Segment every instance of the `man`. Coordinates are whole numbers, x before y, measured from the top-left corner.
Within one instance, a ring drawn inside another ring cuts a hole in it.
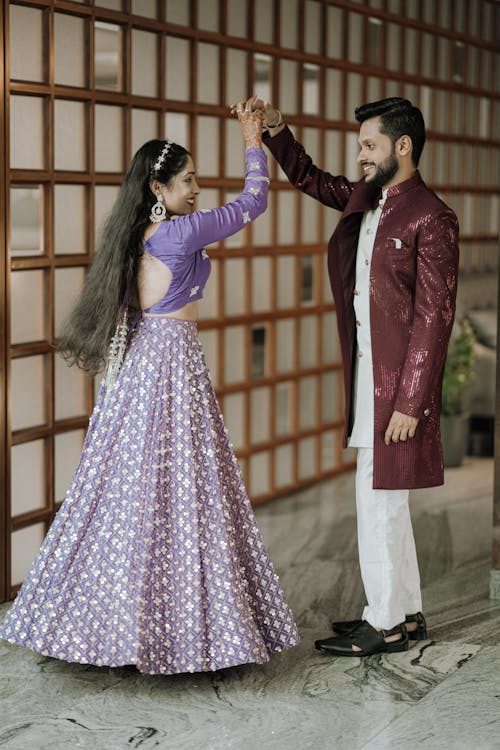
[[[455,214],[423,183],[417,168],[426,137],[422,113],[406,99],[392,98],[360,106],[354,114],[360,124],[358,161],[364,177],[357,182],[319,170],[283,122],[280,112],[268,103],[252,102],[263,110],[268,131],[263,140],[296,188],[343,213],[328,246],[328,268],[336,307],[345,382],[346,424],[343,444],[357,447],[356,495],[359,557],[367,604],[360,620],[332,623],[336,636],[316,641],[316,648],[333,655],[354,656],[408,650],[408,639],[426,639],[426,623],[421,611],[420,579],[408,503],[410,489],[436,486],[444,483],[440,427],[441,389],[447,347],[454,317],[458,263],[458,223]]]

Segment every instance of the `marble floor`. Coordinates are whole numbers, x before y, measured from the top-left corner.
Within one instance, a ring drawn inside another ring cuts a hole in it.
[[[0,747],[12,750],[53,750],[81,748],[100,750],[226,750],[395,750],[417,747],[421,750],[491,750],[500,748],[500,602],[488,599],[493,471],[492,459],[467,459],[463,468],[448,470],[445,488],[414,492],[412,508],[423,585],[424,609],[431,627],[428,641],[414,644],[408,653],[348,659],[332,658],[313,650],[313,640],[328,633],[330,618],[347,619],[359,614],[364,600],[357,564],[353,474],[347,474],[257,509],[258,521],[299,625],[302,641],[298,648],[273,657],[265,666],[243,666],[210,674],[163,677],[144,676],[132,670],[97,668],[59,662],[0,641]],[[0,619],[9,606],[1,605]]]

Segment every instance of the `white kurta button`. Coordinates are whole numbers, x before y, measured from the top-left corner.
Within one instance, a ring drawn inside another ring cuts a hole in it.
[[[354,291],[353,289],[353,295],[359,295],[360,293],[359,291],[355,289]]]
[[[359,351],[358,352],[358,356],[359,358],[363,357],[363,352]]]
[[[369,260],[367,259],[365,259],[365,266],[368,266],[369,264]]]
[[[356,319],[356,324],[357,326],[361,326],[361,321],[357,320]]]

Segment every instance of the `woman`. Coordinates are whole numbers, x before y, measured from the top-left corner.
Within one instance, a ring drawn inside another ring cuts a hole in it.
[[[244,191],[233,203],[209,211],[194,211],[198,189],[192,159],[185,149],[168,141],[149,141],[133,158],[79,300],[69,320],[60,347],[67,359],[94,373],[103,366],[120,307],[119,325],[111,346],[108,368],[91,418],[81,458],[65,500],[15,602],[0,629],[1,638],[66,661],[112,666],[133,665],[146,674],[169,674],[212,670],[244,663],[267,661],[270,653],[298,644],[297,629],[263,544],[217,404],[196,332],[196,301],[201,298],[211,268],[204,246],[234,234],[266,209],[269,177],[261,145],[262,116],[239,104],[237,112],[246,147],[246,177]],[[141,307],[135,314],[129,300]]]

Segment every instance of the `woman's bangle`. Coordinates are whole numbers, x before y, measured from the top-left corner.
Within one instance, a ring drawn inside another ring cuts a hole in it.
[[[283,120],[282,115],[280,110],[276,110],[278,111],[278,120],[275,124],[271,125],[272,124],[267,123],[267,127],[268,129],[272,129],[276,128],[283,123]]]

